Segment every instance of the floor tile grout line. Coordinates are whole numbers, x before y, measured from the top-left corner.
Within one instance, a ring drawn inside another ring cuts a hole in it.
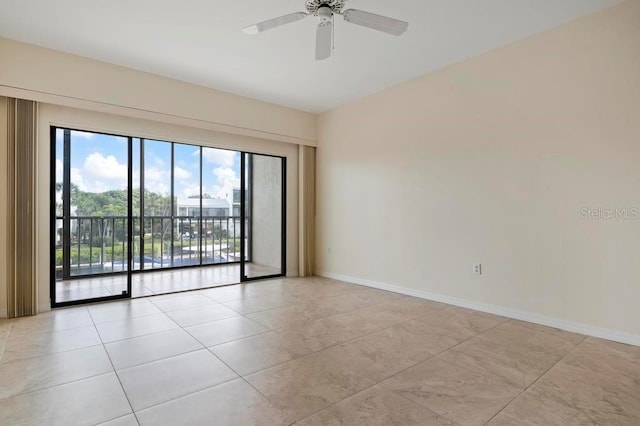
[[[301,356],[292,358],[288,360],[253,371],[243,374],[238,373],[240,377],[247,377],[261,372],[265,370],[277,367],[292,361],[299,360],[318,353],[322,351],[311,352]],[[207,349],[211,351],[213,348],[230,343],[238,342],[242,340],[247,340],[256,337],[263,336],[270,333],[275,333],[275,331],[271,330],[270,331],[257,334],[228,342],[222,343],[218,345],[207,347]]]
[[[328,299],[340,297],[345,296],[346,294],[358,292],[367,291],[364,289],[351,289],[342,293],[329,296],[324,295],[324,296],[313,297],[296,300],[292,303],[286,303],[282,305],[245,313],[237,312],[242,315],[249,315],[278,309],[287,308],[285,307],[300,305],[304,303],[324,299]],[[248,299],[256,299],[267,296],[251,296],[251,297],[236,299],[219,303],[233,310],[234,309],[226,305],[226,303],[237,302],[242,301]]]
[[[493,416],[485,423],[485,425],[492,421],[496,417],[501,413],[517,399],[532,387],[539,381],[552,369],[560,363],[585,341],[589,336],[584,336],[579,342],[557,361],[547,369],[540,375],[530,384],[523,389]]]
[[[312,356],[321,352],[325,350],[357,339],[365,336],[369,334],[374,333],[381,330],[377,330],[355,338],[345,342],[337,343],[333,345],[327,347],[310,353],[300,357],[294,358],[290,360],[258,370],[254,372],[249,373],[244,376],[240,377],[247,383],[274,406],[278,407],[280,406],[265,395],[257,388],[246,379],[246,377],[287,363],[290,362]],[[296,420],[292,420],[291,425],[328,408],[350,397],[366,390],[372,387],[378,385],[375,383],[360,391],[339,400],[333,403],[328,406],[321,409],[316,412],[312,413],[305,417],[301,419]],[[271,331],[276,333],[281,334],[278,329],[271,329]],[[339,295],[330,297],[338,297],[348,293],[348,291]],[[252,313],[248,314],[240,314],[246,317]],[[307,299],[310,300],[317,300],[325,297],[323,297],[316,299]],[[282,411],[288,412],[283,406]],[[344,313],[355,312],[353,311],[348,311]],[[318,318],[318,319],[328,318],[327,317]],[[366,291],[366,288],[361,289]],[[242,340],[243,339],[239,339],[235,341]],[[277,308],[271,308],[274,309],[279,309]],[[394,326],[390,326],[389,328]]]
[[[214,385],[195,390],[185,394],[174,397],[168,400],[159,402],[145,407],[138,410],[134,410],[132,414],[136,414],[137,419],[137,413],[165,404],[172,402],[179,399],[185,398],[197,393],[203,392],[216,387],[227,384],[234,381],[241,379],[241,377],[236,377],[231,379],[225,380],[221,382]]]
[[[223,317],[211,320],[189,324],[183,325],[179,324],[181,328],[191,327],[198,326],[204,324],[211,323],[219,321],[227,320],[233,318],[237,318],[238,316],[242,316],[242,314],[237,314],[239,313],[234,312],[234,314],[230,316]],[[175,320],[177,324],[177,322],[175,319],[174,322]]]
[[[86,324],[84,325],[76,326],[67,328],[47,330],[43,330],[27,331],[22,333],[22,336],[39,335],[50,335],[54,333],[69,332],[72,330],[77,330],[81,328],[91,327],[93,324]],[[20,330],[16,330],[14,326],[12,326],[11,331],[13,332],[17,332]],[[9,336],[8,334],[7,340]]]
[[[161,311],[157,313],[146,314],[127,317],[114,320],[105,321],[101,321],[97,323],[96,324],[94,319],[94,325],[95,323],[96,327],[104,325],[102,324],[108,324],[113,323],[119,321],[125,321],[140,318],[147,317],[155,315],[163,314],[167,314]]]
[[[368,377],[363,377],[374,382],[373,384],[353,394],[347,396],[321,409],[310,414],[299,421],[303,420],[318,413],[338,404],[343,401],[369,389],[376,386],[380,385],[386,390],[391,392],[401,397],[412,404],[417,405],[451,421],[453,420],[435,412],[429,408],[407,398],[403,395],[384,385],[383,382],[412,368],[422,363],[435,358],[443,353],[448,351],[464,343],[474,339],[483,333],[479,333],[460,342],[449,348],[444,349],[441,351],[433,354],[422,360],[415,363],[414,364],[378,381],[376,381]],[[309,356],[313,354],[317,354],[330,348],[349,343],[367,336],[396,326],[405,322],[411,321],[419,317],[414,318],[402,322],[355,338],[348,341],[336,344],[305,356]],[[505,320],[484,331],[486,332],[506,322]],[[424,315],[425,316],[438,312],[441,310],[447,310],[450,308],[443,308]],[[303,356],[297,359],[305,358]]]
[[[117,420],[123,419],[129,416],[133,415],[136,422],[138,426],[140,426],[140,424],[134,412],[133,412],[114,418],[113,418],[97,424],[94,426],[100,426],[113,422]]]
[[[163,312],[165,316],[169,317],[177,326],[177,327],[185,332],[201,345],[203,347],[185,353],[174,355],[156,360],[143,363],[121,369],[120,371],[149,364],[154,362],[158,362],[195,352],[205,350],[226,366],[228,368],[235,373],[237,377],[218,383],[215,385],[193,391],[186,394],[178,396],[169,400],[148,406],[138,411],[146,410],[156,406],[170,402],[177,399],[189,396],[195,393],[201,392],[211,388],[225,384],[235,380],[241,379],[246,382],[242,376],[230,366],[212,352],[209,349],[206,345],[194,336],[187,330]],[[136,412],[133,408],[123,386],[123,390],[132,409],[132,411],[138,422],[140,425]],[[120,381],[118,370],[116,370],[112,363],[112,366],[116,375]],[[146,334],[140,337],[148,336],[152,334],[159,334],[157,333],[152,333],[150,334]],[[174,330],[176,329],[164,330],[167,331]],[[110,361],[112,362],[108,353],[107,351]],[[123,339],[127,341],[131,339]],[[247,382],[250,386],[252,385]]]
[[[402,394],[390,388],[384,384],[384,382],[413,368],[420,364],[436,358],[445,353],[455,349],[456,348],[479,337],[483,334],[500,326],[508,322],[508,318],[491,327],[482,332],[463,340],[456,344],[432,355],[425,359],[387,377],[377,383],[386,389],[400,396],[404,399],[425,408],[446,419],[454,423],[454,425],[458,423],[444,415],[437,413],[430,408],[423,405],[406,397]],[[457,367],[455,364],[449,363]],[[501,318],[500,316],[494,315],[495,316]],[[446,311],[449,308],[445,308]]]
[[[0,362],[0,366],[11,364],[17,362],[29,360],[33,360],[46,357],[53,356],[70,352],[77,351],[103,345],[101,341],[95,344],[74,348],[61,351],[42,354],[33,356],[29,356],[20,358],[16,358],[16,359],[4,362]]]
[[[236,381],[243,379],[239,376],[237,377],[223,381],[214,385],[210,386],[190,392],[186,394],[177,396],[168,400],[156,403],[145,407],[133,412],[134,415],[142,411],[148,410],[162,405],[167,404],[176,400],[186,398],[198,393],[204,392],[211,389]],[[123,415],[119,417],[124,417]]]
[[[215,302],[213,302],[213,303],[205,305],[201,305],[193,306],[182,307],[178,309],[164,310],[156,305],[154,304],[160,311],[166,315],[169,315],[170,313],[177,312],[185,310],[191,310],[199,308],[204,308],[216,306],[225,306]]]
[[[38,388],[8,396],[9,397],[0,398],[0,400],[9,399],[15,397],[27,395],[61,386],[83,381],[102,376],[105,376],[113,373],[116,376],[122,388],[122,385],[108,353],[102,342],[101,344],[92,345],[80,348],[72,349],[36,357],[24,358],[9,362],[4,365],[18,361],[25,360],[31,360],[48,356],[56,355],[69,352],[77,351],[100,346],[102,347],[108,359],[112,369],[111,371],[95,374],[76,379]],[[124,394],[131,408],[133,414],[133,409],[123,387],[122,389]],[[110,421],[115,419],[109,419],[105,421]],[[95,328],[95,323],[93,327]]]
[[[416,320],[423,317],[430,315],[435,314],[442,310],[447,310],[450,308],[442,308],[430,312],[401,321],[385,327],[380,328],[344,341],[333,344],[313,352],[297,359],[303,358],[310,355],[322,352],[326,350],[337,346],[344,345],[351,343],[355,341],[376,333],[392,328],[410,321]],[[323,317],[316,319],[319,320],[326,319],[332,316],[346,314],[356,312],[362,309],[366,309],[378,305],[376,304],[355,310],[337,314],[327,317]],[[272,331],[282,335],[286,328],[281,328],[279,329],[272,329]],[[478,334],[476,335],[464,340],[456,345],[463,343],[468,340],[472,339],[478,336]],[[435,356],[439,355],[442,351],[432,355]],[[287,361],[283,363],[277,365],[280,365],[290,361]],[[268,367],[264,369],[272,368],[273,367]],[[429,357],[424,360],[426,360],[432,357]],[[265,369],[257,371],[263,371]]]
[[[151,360],[138,363],[121,368],[114,368],[116,372],[131,369],[131,368],[140,367],[144,365],[161,361],[180,356],[189,354],[208,349],[203,346],[198,348],[179,353],[172,355],[166,356],[162,358],[156,359]],[[200,341],[196,343],[201,344]],[[147,337],[146,336],[139,336],[141,337]]]
[[[443,308],[421,315],[409,318],[385,327],[380,328],[344,341],[333,344],[313,352],[311,353],[318,353],[337,346],[348,344],[360,339],[371,335],[397,326],[430,315],[438,313],[441,310],[446,310],[449,308]],[[288,328],[281,328],[271,330],[281,335]],[[330,316],[340,315],[355,312],[361,309],[369,308],[374,306],[370,306],[349,312],[332,315]],[[454,347],[478,336],[480,334],[477,334],[455,345]],[[450,347],[432,356],[436,356],[444,351],[454,348]],[[330,317],[317,318],[320,320],[330,318]],[[430,359],[429,357],[424,360]],[[308,354],[307,356],[312,354]]]
[[[144,408],[138,411],[146,410],[178,399],[187,397],[196,393],[205,391],[224,384],[241,379],[253,388],[253,386],[244,379],[244,377],[214,353],[202,342],[192,335],[183,327],[178,324],[179,328],[184,331],[200,344],[204,347],[187,353],[205,350],[208,352],[233,372],[237,377],[218,383],[214,385],[185,394]],[[163,358],[160,360],[150,361],[153,362],[161,361],[183,355],[185,354],[179,354],[172,356]],[[149,364],[147,363],[138,364],[138,366]],[[261,394],[260,392],[256,389]]]
[[[105,345],[113,343],[118,342],[134,339],[140,337],[157,334],[175,329],[176,328],[170,328],[166,329],[138,335],[123,338],[115,339],[117,340],[104,341],[98,329],[96,327],[96,330],[98,333],[101,343]]]
[[[133,339],[134,338],[150,335],[157,334],[175,329],[176,328],[170,328],[154,332],[148,333],[143,334],[138,336],[134,336],[107,342],[104,341],[97,326],[94,321],[94,327],[95,327],[100,339],[103,344],[108,344],[120,341]],[[179,324],[178,324],[170,317],[165,312],[137,317],[127,318],[120,320],[115,321],[126,321],[131,320],[137,318],[147,318],[154,315],[162,315],[171,321],[177,328],[181,328]],[[100,325],[105,324],[109,324],[107,323],[100,323]]]
[[[20,392],[16,394],[1,398],[0,397],[0,401],[22,396],[28,395],[47,390],[61,386],[69,385],[75,383],[103,376],[109,375],[116,372],[112,371],[109,371],[97,374],[93,374],[89,376],[60,383],[52,385],[48,385],[43,387],[23,392]]]
[[[202,342],[190,333],[184,327],[180,326],[182,330],[189,334],[193,338],[199,343],[217,359],[226,366],[238,376],[237,378],[223,383],[220,383],[211,387],[207,388],[208,389],[239,379],[243,381],[260,395],[272,404],[277,407],[279,406],[272,401],[258,389],[249,382],[240,374],[233,368],[223,360],[210,350],[211,347],[208,347]],[[257,335],[264,334],[272,331],[270,330],[263,333]],[[245,317],[241,313],[240,316]],[[191,395],[196,392],[188,394]],[[240,338],[235,340],[241,340]]]
[[[236,312],[241,315],[249,315],[272,310],[280,309],[292,306],[303,303],[322,299],[322,297],[318,298],[306,299],[307,298],[293,301],[293,303],[287,302],[281,305],[249,312],[241,312],[227,305],[234,302],[239,302],[244,301],[248,299],[260,299],[264,297],[270,297],[268,296],[256,296],[252,297],[239,299],[229,301],[219,302],[221,305]]]
[[[239,377],[229,381],[225,383],[235,380],[239,379],[243,381],[260,395],[280,410],[285,411],[284,408],[280,408],[278,404],[275,403],[265,395],[262,392],[246,379],[246,377],[242,375],[222,359],[212,352],[210,347],[206,349],[213,355],[231,370]],[[212,388],[221,385],[222,383],[211,387]],[[266,334],[265,332],[261,334]]]
[[[334,402],[329,405],[311,413],[308,415],[294,422],[300,422],[321,412],[327,410],[348,399],[368,390],[380,384],[380,382],[368,386],[362,389],[339,400]],[[411,400],[412,404],[417,404]],[[385,387],[386,391],[388,389]]]
[[[0,366],[2,363],[2,359],[4,355],[9,338],[10,335],[13,328],[13,323],[12,319],[7,318],[8,324],[8,328],[5,335],[3,340],[4,340],[1,345],[2,350],[0,350]]]
[[[155,302],[151,299],[157,298],[156,302],[159,301],[176,299],[189,297],[195,295],[201,296],[216,303],[220,303],[210,296],[204,293],[204,291],[218,288],[222,288],[221,287],[217,287],[197,288],[186,291],[173,292],[162,294],[156,294],[148,296],[150,304]]]
[[[560,359],[543,373],[537,379],[511,399],[502,409],[488,420],[485,424],[489,422],[501,412],[524,392],[536,382],[545,374],[552,368],[565,358],[570,353],[585,340],[586,340],[587,336],[584,336],[582,340],[578,343]],[[442,354],[450,351],[454,349],[458,346],[462,344],[475,339],[478,338],[501,325],[513,322],[515,320],[507,318],[495,326],[488,329],[467,340],[444,351],[435,356],[438,356]],[[443,359],[442,361],[446,362],[459,368],[467,368],[456,364]],[[536,330],[532,328],[526,327],[533,331],[549,334],[541,330]],[[495,343],[500,346],[505,346],[501,343]]]
[[[509,319],[505,319],[494,326],[486,330],[482,333],[479,333],[464,340],[451,347],[436,353],[394,374],[379,381],[373,380],[367,377],[362,377],[375,383],[353,394],[351,394],[303,418],[295,421],[300,421],[304,419],[339,403],[346,399],[377,385],[382,385],[385,389],[395,393],[413,404],[416,404],[433,412],[432,410],[406,398],[402,395],[385,386],[382,382],[415,366],[430,359],[434,358],[445,352],[473,339],[490,330],[497,327],[502,324],[506,323]],[[296,358],[253,372],[241,377],[244,379],[247,376],[259,373],[269,369],[277,367],[293,361],[300,360],[320,353],[331,348],[342,345],[347,344],[370,335],[422,317],[434,314],[457,307],[444,304],[446,306],[418,316],[413,317],[395,324],[375,330],[347,341],[341,342],[334,344],[300,357]],[[272,403],[277,405],[265,395],[264,396]],[[351,312],[355,312],[364,308],[360,308]],[[245,339],[245,338],[234,340],[236,341]],[[446,417],[434,412],[434,413],[446,418]],[[279,330],[272,330],[277,333]],[[256,390],[262,394],[257,388]],[[323,319],[328,317],[318,318]],[[388,303],[388,301],[381,303]]]
[[[235,370],[229,366],[234,372],[239,375],[239,377],[254,389],[268,401],[275,406],[278,407],[282,410],[286,413],[288,413],[288,410],[284,408],[285,407],[280,408],[280,405],[273,401],[266,395],[265,396],[262,392],[246,379],[246,377],[255,374],[259,373],[266,370],[280,366],[290,362],[303,359],[307,357],[310,357],[332,347],[334,347],[351,341],[382,330],[376,330],[361,336],[357,337],[346,342],[337,343],[317,351],[314,351],[310,353],[300,357],[291,359],[284,362],[261,369],[254,372],[249,373],[245,375],[241,375]],[[241,340],[246,339],[268,333],[269,332],[275,332],[279,335],[278,330],[270,329],[270,331],[252,336],[247,336],[249,337],[233,340],[232,342]],[[318,411],[309,415],[312,415],[329,407],[351,396],[356,395],[352,394],[326,407],[325,407]],[[304,419],[296,419],[298,420],[293,420],[292,424]],[[374,386],[379,383],[375,383],[370,386],[365,389],[367,389]],[[245,315],[240,314],[247,319],[252,320]],[[395,326],[393,325],[383,329],[389,328]],[[209,350],[214,346],[208,348]],[[230,341],[225,343],[231,343]],[[355,393],[359,393],[360,391]]]
[[[300,303],[295,303],[284,305],[281,307],[270,308],[246,314],[247,315],[279,309],[290,306],[302,305],[304,303],[324,299],[331,299],[335,298],[342,297],[350,293],[365,292],[370,289],[364,288],[366,289],[351,289],[342,293],[330,296],[323,296],[315,298],[301,300]],[[377,302],[371,305],[366,306],[359,308],[355,310],[343,312],[344,313],[353,312],[380,304],[384,303],[388,303],[390,301],[380,301],[382,302]],[[330,316],[342,314],[343,313],[339,313],[330,315]],[[398,294],[394,293],[388,292],[392,294]],[[377,290],[376,288],[372,290]]]
[[[188,294],[188,293],[203,290],[207,290],[232,286],[237,285],[242,285],[242,282],[235,282],[231,283],[226,283],[204,287],[192,288],[186,288],[168,292],[160,293],[156,293],[148,295],[134,296],[132,294],[132,299],[144,299],[156,296]]]
[[[196,352],[207,351],[213,355],[227,366],[228,366],[225,362],[220,359],[205,346],[203,347],[172,355],[164,357],[165,358],[156,359],[138,364],[125,367],[124,368],[114,369],[116,372],[123,371],[144,366],[150,364],[157,363],[179,357],[195,353]],[[239,377],[243,377],[239,374],[229,366]]]
[[[104,342],[102,342],[102,347],[108,359],[112,369],[113,373],[118,381],[121,387],[123,393],[129,405],[137,423],[140,424],[140,423],[136,415],[132,405],[129,397],[116,370],[110,355],[106,347]],[[99,336],[101,341],[103,340],[100,335],[94,320],[90,312],[89,313],[94,325],[94,327]],[[111,419],[110,421],[116,419]]]
[[[311,321],[315,321],[320,320],[327,319],[335,316],[348,314],[355,313],[365,309],[369,309],[380,305],[386,303],[396,302],[394,301],[383,301],[377,303],[361,307],[357,309],[349,311],[335,313],[327,316],[323,316],[311,319]],[[258,313],[265,312],[282,308],[275,308],[248,314],[244,314],[249,320],[255,321],[266,327],[267,327],[274,331],[284,330],[290,327],[278,327],[274,328],[264,323],[257,319],[249,318],[249,316]],[[429,314],[424,314],[413,318],[401,321],[401,322],[406,322]],[[385,329],[390,327],[384,327]]]

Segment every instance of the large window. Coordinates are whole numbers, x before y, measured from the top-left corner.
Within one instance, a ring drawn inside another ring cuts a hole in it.
[[[53,127],[52,132],[55,177],[52,181],[52,195],[55,199],[52,215],[54,249],[52,255],[57,301],[84,300],[90,298],[128,295],[131,287],[130,273],[194,266],[252,262],[252,246],[263,271],[278,273],[283,268],[281,244],[284,218],[282,204],[284,200],[279,188],[284,188],[284,158],[253,155],[244,159],[241,152],[179,143],[58,128]],[[127,281],[114,278],[108,286],[102,278],[96,281],[96,289],[86,292],[86,283],[70,283],[74,279],[108,276],[127,276]],[[246,210],[246,231],[242,233],[243,190],[248,200],[254,197],[261,212]],[[259,233],[256,244],[252,244],[253,234],[252,225]],[[258,173],[254,176],[249,171],[254,163]],[[241,188],[241,177],[247,188]]]
[[[127,203],[130,191],[132,196],[132,270],[141,270],[236,262],[238,258],[233,255],[239,248],[239,219],[233,216],[234,196],[239,193],[240,177],[240,152],[163,141],[124,137],[64,129],[55,129],[55,215],[56,275],[58,279],[126,271],[128,248],[126,243],[128,222]],[[129,141],[131,139],[131,188],[128,187]],[[69,206],[68,224],[64,223],[64,198]],[[68,139],[67,155],[65,159],[65,133]],[[67,180],[68,191],[62,191]]]

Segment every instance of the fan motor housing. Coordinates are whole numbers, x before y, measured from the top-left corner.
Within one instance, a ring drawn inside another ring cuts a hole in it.
[[[321,8],[325,7],[330,8],[332,12],[337,13],[341,11],[345,4],[345,0],[306,0],[306,8],[308,12],[314,14]]]

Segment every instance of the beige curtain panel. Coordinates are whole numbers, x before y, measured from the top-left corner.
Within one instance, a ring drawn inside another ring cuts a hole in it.
[[[7,98],[7,167],[6,171],[7,187],[7,266],[6,271],[7,293],[7,317],[17,317],[37,314],[37,302],[35,280],[35,257],[34,253],[35,227],[35,216],[34,212],[35,196],[35,149],[37,130],[37,103],[26,100]]]

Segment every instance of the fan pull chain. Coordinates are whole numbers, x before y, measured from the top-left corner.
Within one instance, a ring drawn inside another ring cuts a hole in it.
[[[331,17],[332,21],[332,53],[335,53],[335,16],[333,13]]]

